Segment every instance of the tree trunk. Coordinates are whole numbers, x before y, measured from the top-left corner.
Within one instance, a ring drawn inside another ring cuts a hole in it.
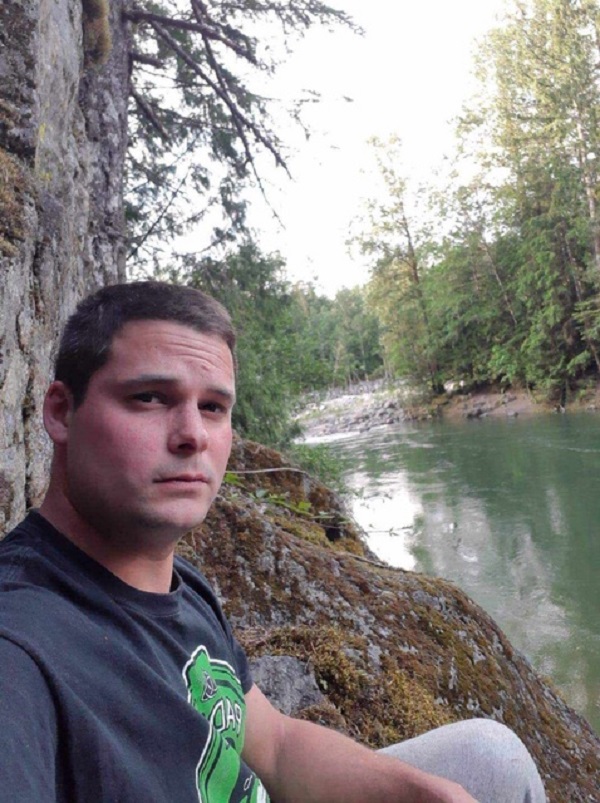
[[[122,186],[126,140],[128,84],[127,31],[121,20],[122,0],[112,0],[110,11],[104,1],[76,0],[5,0],[0,9],[0,269],[2,277],[0,303],[0,518],[4,531],[17,522],[28,507],[39,503],[45,488],[51,451],[40,421],[43,396],[52,372],[58,333],[79,299],[97,287],[124,279],[124,226]],[[112,34],[112,48],[108,52],[108,31]],[[100,37],[104,50],[93,45]],[[95,17],[92,24],[88,15],[91,7]]]

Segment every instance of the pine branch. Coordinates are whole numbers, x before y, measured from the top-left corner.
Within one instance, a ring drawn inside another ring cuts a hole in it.
[[[250,47],[243,48],[230,38],[225,36],[213,27],[206,25],[198,14],[195,14],[197,22],[190,21],[149,12],[136,8],[122,13],[125,18],[133,22],[146,22],[152,25],[157,24],[170,28],[200,33],[203,37],[221,42],[238,55],[256,66],[256,58]]]
[[[130,92],[135,101],[138,108],[155,130],[157,130],[161,137],[165,140],[169,140],[169,135],[158,118],[151,106],[132,86]]]
[[[134,62],[144,64],[155,67],[161,69],[165,67],[164,62],[160,59],[132,50],[129,54],[131,61]]]
[[[247,160],[250,164],[259,189],[264,199],[267,200],[267,196],[260,176],[256,168],[249,144],[245,137],[245,133],[237,118],[233,118],[239,135],[244,145]],[[207,39],[204,39],[208,63],[209,63],[217,77],[220,86],[224,94],[229,97],[229,87],[222,70],[215,56],[210,43]],[[198,0],[192,0],[192,3],[198,3]]]
[[[130,257],[135,258],[145,242],[154,233],[161,222],[176,199],[181,189],[188,180],[189,169],[174,188],[159,213],[151,224],[135,244],[135,248],[130,253]]]
[[[257,125],[243,114],[235,102],[230,96],[228,91],[210,77],[196,60],[192,58],[159,22],[150,22],[152,26],[160,38],[203,80],[228,108],[243,145],[249,164],[254,165],[254,159],[251,148],[246,135],[246,130],[250,131],[258,142],[262,144],[274,157],[277,165],[282,167],[288,172],[285,162],[272,142],[262,133]]]

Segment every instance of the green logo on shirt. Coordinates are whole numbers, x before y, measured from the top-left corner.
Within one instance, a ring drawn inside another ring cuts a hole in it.
[[[184,668],[183,675],[188,692],[188,700],[209,723],[210,728],[208,738],[197,766],[197,786],[200,803],[268,803],[269,799],[263,786],[253,773],[242,763],[240,757],[244,742],[245,702],[240,683],[233,669],[227,662],[211,659],[205,647],[199,646]]]

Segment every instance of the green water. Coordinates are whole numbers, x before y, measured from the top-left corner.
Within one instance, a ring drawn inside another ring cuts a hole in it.
[[[569,703],[584,715],[600,734],[600,416],[587,413],[527,418],[401,425],[338,439],[330,444],[345,461],[350,484],[362,494],[354,503],[356,517],[370,533],[370,548],[390,563],[453,580],[492,615],[518,649],[526,655],[540,672],[551,677]]]

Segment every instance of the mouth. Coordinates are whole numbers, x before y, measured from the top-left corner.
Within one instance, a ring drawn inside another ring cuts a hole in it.
[[[154,482],[162,484],[205,484],[209,482],[209,480],[207,476],[203,474],[182,474],[169,477],[160,478]]]

